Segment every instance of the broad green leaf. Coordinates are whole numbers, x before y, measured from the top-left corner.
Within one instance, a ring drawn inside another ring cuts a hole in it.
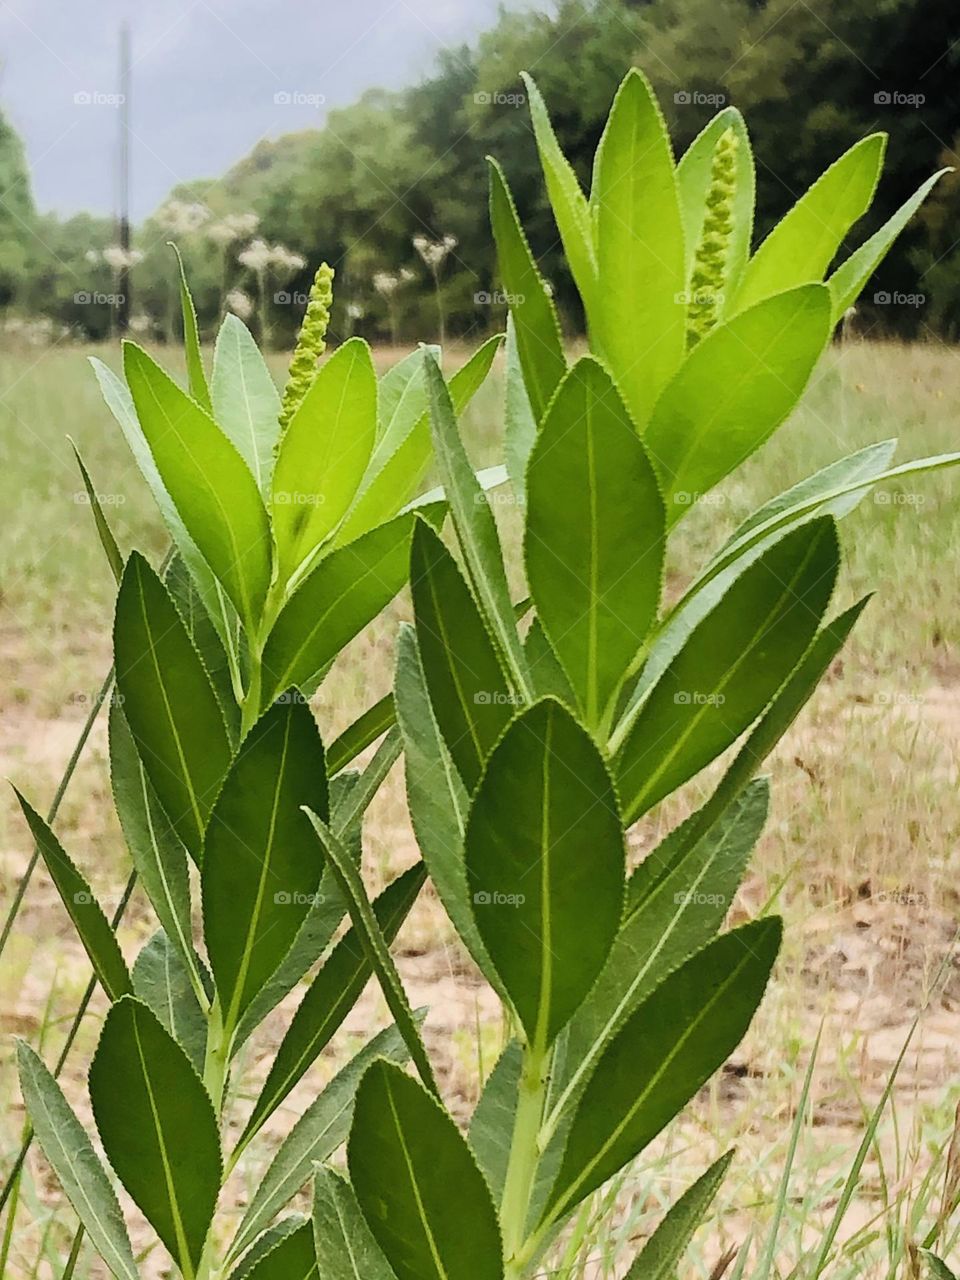
[[[720,137],[729,129],[733,129],[740,141],[736,154],[736,174],[732,216],[732,228],[726,254],[724,277],[724,302],[733,298],[749,256],[754,217],[756,182],[755,166],[751,143],[744,118],[736,108],[728,107],[718,113],[692,142],[677,166],[677,183],[685,236],[687,275],[691,272],[695,252],[701,237],[706,209],[705,202],[710,186],[714,153]],[[721,315],[725,308],[721,303]]]
[[[132,976],[134,994],[149,1007],[169,1033],[186,1052],[198,1074],[203,1072],[207,1039],[207,1020],[192,984],[191,974],[176,947],[161,928],[141,950],[134,965]],[[194,967],[199,968],[199,962],[194,960]]]
[[[32,1049],[22,1041],[17,1041],[17,1052],[20,1086],[27,1111],[43,1152],[91,1242],[117,1280],[140,1280],[128,1234],[114,1189],[85,1129],[71,1108],[55,1079]]]
[[[644,438],[662,480],[668,525],[676,522],[695,502],[761,446],[794,409],[829,338],[831,326],[830,292],[824,285],[810,284],[772,296],[713,329],[692,351],[658,400]]]
[[[485,1084],[470,1123],[469,1142],[496,1202],[501,1202],[510,1157],[524,1049],[518,1040],[510,1040],[504,1049]]]
[[[189,287],[182,257],[176,244],[169,244],[177,258],[185,355],[190,395],[208,415],[213,416],[213,409],[202,358],[196,311]]]
[[[599,978],[567,1028],[565,1066],[557,1082],[562,1088],[554,1109],[557,1116],[575,1099],[607,1043],[630,1015],[667,974],[679,966],[720,929],[728,913],[752,851],[766,819],[769,802],[769,785],[764,781],[754,783],[698,842],[670,865],[666,860],[667,851],[653,850],[635,874],[650,882],[635,908],[629,910]]]
[[[176,553],[170,561],[163,576],[164,584],[176,607],[213,686],[234,747],[238,742],[241,723],[240,698],[243,692],[234,686],[234,678],[239,682],[241,638],[239,621],[234,613],[235,626],[229,637],[230,656],[207,610],[198,588],[180,555]]]
[[[267,640],[263,657],[264,675],[264,707],[288,687],[308,687],[350,641],[386,607],[406,582],[409,566],[409,548],[415,516],[407,512],[325,557],[296,590],[282,610]]]
[[[336,877],[338,886],[347,903],[353,927],[379,983],[388,1007],[421,1078],[432,1092],[439,1094],[431,1063],[417,1027],[415,1018],[375,913],[367,897],[359,869],[351,859],[342,841],[313,811],[306,810]]]
[[[474,791],[489,753],[513,715],[514,699],[482,617],[454,559],[438,536],[424,521],[418,520],[413,534],[410,575],[418,645],[436,719],[451,756],[468,791]]]
[[[249,1269],[241,1266],[230,1280],[320,1280],[312,1223],[307,1221],[278,1241],[274,1247],[265,1252]]]
[[[327,1159],[345,1140],[349,1131],[357,1085],[372,1062],[385,1058],[403,1062],[406,1057],[406,1049],[395,1027],[390,1027],[367,1044],[327,1085],[282,1141],[265,1174],[260,1178],[228,1253],[227,1264],[235,1262],[306,1183],[318,1165]]]
[[[741,1041],[761,1000],[780,944],[782,926],[779,918],[771,917],[742,927],[711,942],[666,979],[632,1015],[602,1055],[584,1091],[570,1130],[561,1168],[551,1194],[546,1220],[558,1220],[643,1150],[678,1113]]]
[[[395,1280],[395,1276],[374,1237],[362,1214],[351,1186],[346,1180],[329,1168],[319,1168],[315,1176],[313,1226],[315,1247],[320,1280]]]
[[[538,618],[573,687],[588,727],[596,729],[656,617],[662,582],[664,553],[664,506],[653,467],[618,392],[602,365],[586,356],[571,369],[552,402],[529,461],[527,477],[527,514],[524,547],[527,575]]]
[[[183,962],[193,968],[194,962],[192,935],[190,891],[187,853],[160,804],[137,751],[136,746],[120,706],[114,702],[109,715],[109,751],[111,784],[115,808],[133,864],[167,938],[177,949]],[[199,974],[193,974],[194,983],[199,986]]]
[[[890,248],[940,179],[953,169],[945,168],[934,174],[885,222],[881,228],[853,253],[833,272],[828,281],[833,298],[833,321],[835,325],[856,301],[862,289],[884,259]]]
[[[418,348],[392,366],[380,378],[378,386],[378,440],[390,433],[391,429],[404,415],[403,403],[410,383],[419,380],[422,386],[423,364],[423,346]],[[427,347],[438,360],[441,356],[441,348],[435,344]]]
[[[572,709],[576,709],[577,701],[569,680],[547,638],[539,618],[534,618],[524,640],[524,651],[534,691],[536,697],[554,696]]]
[[[99,538],[110,568],[116,582],[119,583],[123,570],[123,559],[115,538],[104,513],[101,501],[84,462],[75,443],[70,440],[80,472]]]
[[[956,1280],[955,1274],[940,1257],[928,1249],[921,1249],[920,1252],[926,1261],[930,1274],[937,1280]]]
[[[188,530],[164,484],[138,419],[133,399],[127,386],[111,369],[96,358],[91,358],[90,362],[96,375],[103,397],[119,426],[136,463],[154,498],[165,524],[197,587],[209,615],[225,645],[229,644],[238,624],[235,610]]]
[[[396,723],[393,695],[387,694],[354,721],[330,746],[327,753],[328,774],[332,777],[348,766],[369,746]]]
[[[213,406],[212,415],[246,462],[264,498],[269,492],[279,431],[280,397],[273,379],[261,353],[249,330],[235,314],[228,313],[224,318],[215,343],[211,389]]]
[[[33,837],[64,906],[69,914],[101,985],[112,1002],[131,990],[130,977],[114,933],[99,903],[93,894],[87,881],[80,873],[49,826],[15,787],[15,794]]]
[[[231,749],[223,716],[209,678],[166,589],[145,560],[136,552],[129,557],[119,590],[114,628],[114,647],[117,685],[124,713],[143,766],[176,833],[192,856],[198,859],[207,818],[230,761]]]
[[[459,431],[450,394],[438,365],[427,355],[426,370],[431,406],[431,424],[435,452],[471,584],[483,615],[519,693],[527,693],[521,642],[517,632],[496,523],[482,486],[469,461]]]
[[[544,1051],[584,999],[604,965],[619,926],[623,905],[625,868],[623,837],[612,784],[597,747],[564,707],[551,699],[536,704],[514,719],[490,759],[471,807],[465,838],[465,860],[476,925],[530,1044]]]
[[[189,533],[247,626],[254,630],[271,580],[271,549],[267,515],[254,478],[239,453],[214,422],[142,349],[127,341],[124,346],[124,368],[141,427],[165,487]]]
[[[504,456],[507,470],[516,501],[522,505],[525,501],[526,471],[529,457],[537,435],[537,425],[526,388],[517,343],[516,328],[512,315],[507,322],[505,365],[504,434]]]
[[[203,848],[202,885],[204,936],[226,1026],[231,1032],[256,994],[277,968],[295,938],[318,889],[324,864],[302,806],[310,806],[326,818],[328,811],[325,759],[322,743],[310,709],[297,695],[270,708],[250,731],[232,765],[210,815]]]
[[[713,610],[699,623],[651,691],[615,761],[615,771],[627,821],[632,822],[691,777],[734,742],[741,732],[758,716],[808,648],[829,603],[839,566],[839,548],[834,520],[826,517],[792,532],[769,549],[734,584]]]
[[[521,73],[528,95],[532,122],[552,210],[563,244],[565,255],[579,292],[589,311],[597,284],[597,265],[593,234],[593,224],[588,203],[575,172],[559,147],[542,95],[532,77],[526,73]]]
[[[109,1009],[90,1071],[89,1086],[96,1126],[111,1166],[186,1276],[196,1272],[219,1192],[222,1169],[217,1121],[211,1100],[183,1049],[177,1044],[145,1004],[127,995]]]
[[[369,460],[368,475],[379,471],[401,442],[406,439],[418,422],[426,417],[428,404],[423,365],[424,348],[419,348],[395,368],[404,370],[404,383],[388,389],[394,393],[386,410],[378,406],[378,421],[375,446]],[[378,395],[383,386],[382,379],[378,386]],[[408,364],[410,368],[409,376],[405,376]]]
[[[870,207],[882,166],[887,135],[877,133],[860,140],[829,167],[770,233],[747,265],[738,291],[727,314],[740,311],[774,294],[804,283],[822,280],[850,228]]]
[[[595,305],[589,317],[592,338],[608,365],[639,430],[643,431],[658,395],[681,362],[686,347],[684,293],[685,285],[684,237],[673,158],[667,130],[655,97],[645,77],[635,68],[629,71],[615,98],[602,145],[591,200],[595,207],[599,280]]]
[[[293,1214],[276,1223],[260,1236],[246,1254],[241,1262],[231,1274],[230,1280],[246,1280],[263,1258],[282,1243],[290,1236],[301,1230],[304,1225],[309,1225],[309,1220],[301,1214]]]
[[[626,1276],[626,1280],[673,1280],[679,1263],[694,1233],[701,1224],[723,1180],[734,1153],[731,1149],[710,1166],[670,1209],[636,1258]]]
[[[458,936],[483,971],[491,972],[490,963],[477,929],[470,904],[463,858],[463,842],[469,798],[438,727],[430,700],[415,631],[404,623],[397,636],[395,690],[397,718],[403,737],[407,799],[414,831],[433,884]]]
[[[356,1003],[373,972],[367,953],[355,932],[350,931],[339,941],[312,982],[291,1020],[239,1143],[243,1147],[281,1103],[322,1052]],[[396,879],[377,899],[373,909],[386,945],[392,944],[424,883],[425,869],[421,862]]]
[[[490,176],[490,218],[497,249],[499,272],[510,309],[524,378],[535,420],[540,421],[554,391],[567,368],[562,339],[554,305],[540,274],[519,220],[514,202],[502,170],[496,161],[488,157]]]
[[[377,381],[368,344],[360,339],[350,339],[322,365],[284,433],[274,471],[271,504],[272,522],[277,543],[280,577],[285,581],[312,555],[345,515],[359,486],[373,449],[377,426]]]
[[[394,1064],[376,1061],[366,1073],[359,1088],[348,1146],[348,1165],[354,1190],[367,1224],[399,1280],[503,1280],[502,1246],[496,1212],[485,1180],[455,1122],[435,1098]],[[456,1194],[457,1212],[451,1213],[451,1192]]]

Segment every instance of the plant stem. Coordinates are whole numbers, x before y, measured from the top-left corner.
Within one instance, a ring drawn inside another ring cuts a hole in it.
[[[501,1206],[501,1221],[506,1262],[505,1280],[519,1280],[525,1262],[520,1256],[525,1239],[527,1221],[540,1156],[539,1139],[548,1079],[549,1053],[539,1046],[527,1046],[524,1052],[511,1147]]]

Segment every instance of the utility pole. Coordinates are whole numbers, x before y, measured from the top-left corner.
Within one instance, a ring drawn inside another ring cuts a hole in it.
[[[125,254],[124,264],[118,274],[118,285],[120,297],[117,308],[117,326],[120,333],[124,334],[128,331],[131,311],[131,272],[128,264],[131,245],[130,204],[130,156],[129,133],[131,80],[130,35],[129,25],[125,22],[120,29],[120,92],[119,115],[119,181],[118,204],[118,241]]]

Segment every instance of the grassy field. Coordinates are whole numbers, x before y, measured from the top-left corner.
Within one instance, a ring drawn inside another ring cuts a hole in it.
[[[936,1218],[960,1081],[960,987],[952,948],[958,920],[960,691],[960,506],[955,473],[880,491],[842,525],[848,563],[835,606],[877,592],[844,655],[772,761],[773,813],[732,916],[744,919],[775,898],[788,919],[787,942],[772,991],[736,1059],[618,1189],[616,1224],[567,1274],[613,1280],[669,1200],[731,1143],[740,1150],[713,1217],[692,1248],[689,1275],[705,1276],[725,1249],[761,1235],[770,1221],[805,1073],[821,1022],[823,1032],[784,1217],[778,1262],[784,1275],[830,1217],[863,1130],[918,1011],[922,1015],[839,1237],[846,1243],[832,1275],[910,1275],[910,1246],[921,1242]],[[3,659],[0,753],[5,774],[45,808],[107,666],[112,589],[66,436],[78,443],[123,548],[138,547],[157,561],[165,536],[79,348],[0,352],[0,643]],[[802,410],[736,479],[686,520],[669,568],[675,590],[753,505],[822,465],[870,441],[899,436],[898,460],[955,449],[960,407],[960,352],[933,345],[912,348],[852,342],[824,360]],[[12,1158],[24,1120],[10,1062],[14,1033],[55,1055],[89,973],[48,880],[38,875],[0,974],[0,1169]],[[457,947],[435,902],[426,894],[399,938],[400,966],[414,1003],[432,1005],[426,1031],[447,1095],[463,1114],[476,1097],[477,1065],[489,1070],[502,1034],[485,991]],[[103,730],[98,729],[69,792],[57,829],[104,899],[114,899],[126,873],[125,855],[108,809]],[[40,1157],[32,1157],[8,1251],[7,1276],[58,1275],[75,1225]],[[326,736],[389,687],[393,624],[408,608],[402,600],[349,653],[318,696],[317,717]],[[397,770],[370,812],[366,861],[371,883],[411,862],[414,851]],[[339,1053],[386,1016],[377,993],[373,990],[277,1123],[300,1111]],[[25,831],[6,795],[0,803],[0,900],[7,902],[30,851]],[[501,391],[494,377],[470,410],[467,429],[477,464],[496,459]],[[64,1076],[69,1095],[83,1109],[83,1072],[103,1009],[95,1003]],[[638,854],[684,815],[674,804],[635,831]],[[149,932],[146,912],[135,898],[120,937],[130,954]],[[688,787],[687,806],[710,784],[705,777]],[[252,1051],[241,1068],[256,1078],[259,1055]],[[277,1037],[283,1014],[265,1027],[266,1044]],[[162,1274],[160,1258],[150,1258],[143,1274]],[[78,1274],[100,1275],[85,1259]]]

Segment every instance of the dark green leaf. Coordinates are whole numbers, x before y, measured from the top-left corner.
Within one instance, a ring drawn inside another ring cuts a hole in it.
[[[348,766],[369,746],[394,725],[396,717],[392,694],[387,694],[365,712],[330,745],[327,752],[328,773],[332,777]]]
[[[141,951],[134,965],[132,976],[134,994],[154,1012],[164,1027],[184,1050],[198,1073],[203,1071],[207,1039],[207,1018],[197,999],[190,973],[179,952],[163,930],[158,930]],[[194,968],[199,969],[199,960],[194,957]]]
[[[249,1270],[244,1265],[233,1274],[231,1280],[312,1280],[319,1280],[319,1275],[312,1223],[307,1221],[278,1241],[274,1247],[263,1253]]]
[[[363,1217],[352,1189],[347,1181],[329,1168],[320,1168],[315,1175],[313,1228],[320,1280],[395,1280],[395,1276]]]
[[[71,439],[70,443],[75,455],[100,541],[115,581],[119,583],[123,570],[123,559],[115,538],[104,513],[100,497],[94,486],[87,469],[75,443]]]
[[[163,581],[183,621],[189,637],[201,660],[215,692],[234,747],[238,743],[241,724],[241,712],[238,698],[243,695],[234,689],[231,661],[218,631],[207,611],[200,593],[181,556],[177,554],[171,560],[164,574]],[[234,667],[239,671],[241,641],[240,624],[234,612],[235,625],[229,636],[230,650]]]
[[[547,638],[539,618],[534,618],[524,641],[524,651],[535,695],[539,697],[553,696],[572,709],[576,709],[577,701],[569,680]]]
[[[469,1132],[469,1142],[496,1202],[501,1201],[511,1151],[519,1085],[522,1071],[523,1048],[519,1041],[511,1040],[506,1046],[486,1082],[472,1117]]]
[[[626,1280],[673,1280],[679,1263],[695,1231],[701,1224],[722,1182],[734,1153],[732,1149],[714,1162],[671,1208],[636,1258],[627,1275]]]
[[[309,1225],[309,1220],[301,1214],[293,1214],[274,1225],[261,1235],[245,1255],[242,1261],[231,1275],[230,1280],[245,1280],[264,1257],[290,1236],[301,1229],[305,1224]]]

